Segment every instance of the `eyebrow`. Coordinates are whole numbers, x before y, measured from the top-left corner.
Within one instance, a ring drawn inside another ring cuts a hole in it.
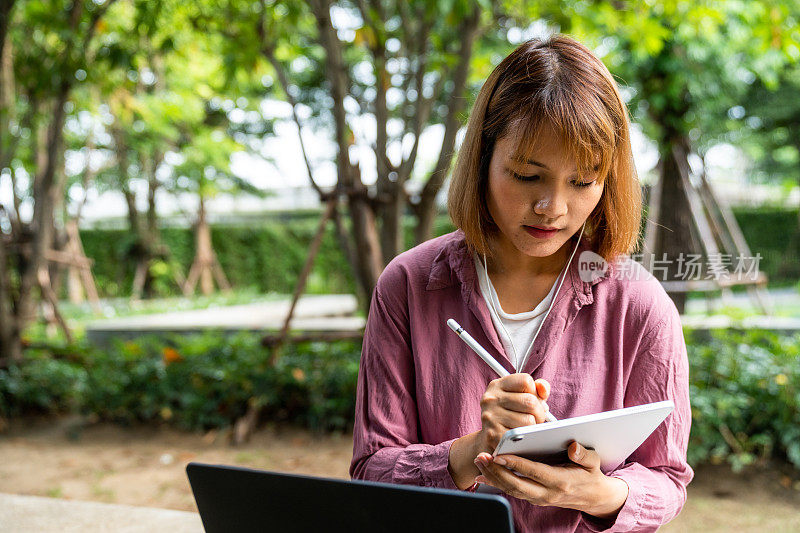
[[[542,163],[536,161],[531,159],[528,159],[525,163],[530,164],[538,166],[547,170],[551,170],[547,166]],[[514,158],[513,161],[520,162],[522,162],[520,158]]]
[[[537,161],[531,159],[527,159],[525,163],[530,164],[537,166],[538,166],[547,170],[551,170],[546,165]],[[512,158],[512,160],[518,162],[522,162],[520,158]],[[595,170],[599,169],[600,165],[600,163],[599,163],[593,167]]]

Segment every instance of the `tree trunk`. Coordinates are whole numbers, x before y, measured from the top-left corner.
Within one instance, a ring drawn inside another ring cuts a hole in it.
[[[392,165],[387,155],[388,140],[387,127],[389,115],[386,96],[387,88],[390,84],[389,75],[386,69],[386,60],[384,43],[378,41],[373,48],[374,65],[377,81],[375,85],[376,93],[375,101],[376,137],[376,146],[375,150],[377,177],[377,216],[380,222],[380,245],[382,254],[383,264],[386,264],[403,249],[402,214],[404,210],[405,196],[400,194],[401,190],[396,169]]]
[[[3,236],[0,274],[0,314],[9,313],[13,316],[0,327],[0,334],[11,341],[0,349],[17,357],[21,356],[21,335],[30,320],[36,317],[35,288],[54,305],[56,304],[48,283],[40,284],[40,279],[47,278],[45,255],[52,245],[55,196],[64,193],[59,189],[60,181],[56,179],[56,171],[62,163],[64,125],[66,116],[65,108],[74,80],[69,74],[59,79],[52,93],[48,90],[45,104],[53,106],[44,115],[49,121],[43,144],[39,143],[39,126],[36,119],[39,115],[30,115],[30,138],[31,158],[34,162],[36,170],[33,174],[33,215],[30,224],[22,224],[16,216],[18,227],[13,232],[15,278],[19,280],[16,290],[17,300],[13,300],[8,261],[9,249]],[[109,0],[92,12],[84,35],[79,36],[78,32],[86,3],[77,1],[68,3],[66,16],[70,30],[63,35],[67,37],[56,61],[58,65],[71,64],[74,59],[85,57],[97,24],[114,0]],[[4,56],[2,49],[5,41],[13,1],[6,0],[0,4],[0,57]],[[37,98],[32,94],[28,94],[30,110],[36,109],[38,105]]]
[[[797,229],[796,233],[797,237],[797,245],[800,249],[800,210],[799,208],[797,219]],[[795,137],[797,142],[795,146],[797,153],[800,154],[800,132],[798,132]],[[800,186],[800,168],[798,171],[798,186]]]
[[[70,265],[67,269],[67,292],[69,301],[75,304],[82,303],[91,290],[88,286],[85,290],[83,284],[84,277],[79,266],[75,265]],[[67,220],[67,226],[66,231],[68,239],[66,249],[75,258],[85,258],[80,238],[77,218]]]
[[[65,275],[67,268],[63,263],[52,261],[47,265],[48,274],[53,292],[58,296],[62,294]],[[54,237],[52,245],[52,249],[57,251],[66,252],[66,248],[68,244],[66,233],[60,231],[54,226],[53,231]]]
[[[669,145],[662,147],[660,168],[661,194],[658,211],[659,217],[653,253],[655,261],[661,261],[665,253],[668,264],[658,263],[658,268],[652,272],[661,281],[681,279],[678,274],[678,258],[683,254],[701,253],[702,248],[694,236],[692,228],[693,222],[689,201],[685,190],[681,183],[679,165],[688,165],[684,155],[689,153],[689,141],[681,136],[669,140]],[[684,312],[687,296],[687,292],[670,292],[669,295],[680,313]],[[677,161],[672,148],[674,143],[682,147],[677,153],[684,154],[683,161]],[[666,275],[659,269],[666,265]]]
[[[69,85],[64,81],[54,101],[53,118],[47,133],[46,153],[42,154],[44,166],[34,180],[34,210],[32,224],[32,244],[27,264],[20,274],[20,291],[18,307],[18,316],[20,320],[20,331],[24,330],[28,317],[34,316],[35,305],[34,296],[34,288],[38,282],[38,272],[43,263],[45,252],[52,244],[53,198],[56,168],[63,138],[65,115],[64,108],[69,91]]]
[[[153,296],[152,279],[150,275],[150,265],[158,255],[157,250],[159,239],[155,209],[155,192],[152,181],[149,177],[150,185],[148,192],[148,208],[143,221],[136,205],[136,199],[128,184],[127,166],[128,148],[121,131],[117,131],[114,137],[120,163],[121,188],[128,208],[127,216],[131,233],[136,237],[134,246],[131,252],[131,257],[135,263],[135,272],[131,294],[134,299]],[[144,169],[147,163],[144,158],[140,158],[140,163]]]
[[[13,311],[13,296],[11,292],[11,286],[8,265],[7,245],[5,236],[0,229],[0,368],[12,361],[19,361],[22,357],[22,350],[19,335],[19,322]]]
[[[333,99],[333,114],[335,121],[335,133],[337,148],[337,170],[338,176],[337,191],[346,194],[352,223],[351,229],[355,246],[355,256],[358,261],[356,274],[357,280],[366,294],[371,296],[383,267],[383,259],[374,216],[358,166],[351,163],[349,157],[349,147],[353,142],[352,135],[347,124],[343,98],[348,94],[349,73],[343,59],[341,44],[330,20],[330,0],[312,0],[311,4],[320,34],[320,41],[326,52],[326,74],[331,84],[331,95]]]
[[[367,297],[367,307],[372,296],[372,292],[383,269],[383,265],[381,252],[374,215],[370,206],[366,201],[366,190],[362,184],[360,188],[362,195],[350,195],[348,199],[349,210],[352,221],[352,230],[358,263],[357,280],[360,284],[364,293]],[[361,183],[360,176],[357,183]]]
[[[397,183],[391,182],[382,186],[383,194],[379,194],[380,204],[380,242],[383,258],[383,265],[387,264],[397,255],[405,249],[403,225],[403,216],[405,212],[406,202],[405,195]]]
[[[51,192],[53,209],[52,210],[51,227],[52,241],[49,248],[55,250],[64,251],[69,241],[63,226],[60,230],[56,220],[56,213],[60,213],[62,225],[67,219],[67,215],[64,203],[64,194],[61,193],[66,189],[65,148],[62,143],[61,148],[57,156],[58,160],[57,170],[54,188]],[[52,261],[47,265],[50,283],[50,286],[57,298],[62,292],[63,280],[66,266],[63,263]],[[55,314],[60,314],[56,309]]]
[[[136,205],[135,196],[131,190],[127,187],[127,176],[122,174],[123,185],[122,190],[128,210],[127,215],[129,226],[129,231],[136,236],[133,246],[129,251],[127,255],[129,259],[133,259],[135,265],[133,282],[131,290],[131,298],[139,300],[145,292],[147,281],[149,265],[151,258],[145,243],[144,232]],[[118,151],[121,149],[118,144]]]
[[[218,287],[224,291],[230,290],[230,285],[215,254],[212,243],[210,227],[207,221],[204,198],[200,194],[199,199],[198,218],[195,225],[196,251],[194,260],[184,285],[184,294],[188,296],[193,293],[196,284],[199,279],[203,295],[210,295],[214,289],[214,280],[216,280]]]
[[[201,292],[205,295],[209,295],[213,293],[214,289],[214,284],[211,267],[214,259],[214,254],[212,245],[210,228],[208,224],[206,216],[205,203],[201,195],[200,200],[196,233],[196,239],[197,261],[202,265],[200,279],[200,286]]]
[[[155,152],[147,165],[148,189],[148,206],[146,218],[147,220],[147,230],[150,235],[151,242],[155,244],[159,242],[160,238],[158,230],[158,223],[156,207],[156,195],[159,185],[159,183],[155,175],[156,168],[159,160],[159,155]]]
[[[3,48],[5,43],[10,20],[13,7],[16,0],[3,0],[0,4],[0,57],[2,57]]]
[[[453,76],[454,88],[448,104],[448,112],[445,124],[445,133],[437,162],[422,191],[419,202],[415,209],[418,219],[415,231],[415,239],[418,244],[431,238],[433,233],[433,224],[437,214],[436,197],[441,189],[448,174],[454,152],[455,140],[461,125],[459,117],[466,102],[465,93],[474,43],[480,35],[480,8],[476,5],[469,17],[465,19],[462,29],[463,38],[461,42],[458,64]]]

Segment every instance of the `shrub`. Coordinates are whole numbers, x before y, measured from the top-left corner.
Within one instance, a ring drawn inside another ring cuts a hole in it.
[[[260,345],[260,335],[245,331],[232,336],[208,331],[201,335],[168,337],[144,336],[134,341],[117,342],[112,349],[102,351],[84,344],[27,351],[24,362],[0,371],[0,416],[17,416],[35,412],[81,411],[114,422],[166,423],[195,431],[228,426],[245,413],[250,400],[261,406],[263,419],[287,421],[318,431],[330,430],[345,431],[352,426],[361,343],[345,340],[333,343],[311,342],[287,346],[275,366],[269,364],[269,352]],[[688,454],[691,464],[729,462],[735,470],[769,456],[785,459],[800,469],[800,338],[763,331],[719,330],[706,333],[686,332],[690,369],[690,389],[693,419]]]
[[[743,466],[774,455],[786,459],[800,469],[800,344],[800,336],[788,337],[765,331],[720,330],[710,332],[706,340],[697,342],[698,335],[686,334],[689,355],[692,414],[692,429],[689,450],[689,460],[693,463],[708,461],[716,463],[728,461],[736,471]]]
[[[87,376],[85,371],[73,362],[55,359],[48,352],[32,351],[27,353],[24,361],[18,365],[12,365],[8,369],[0,370],[0,417],[21,416],[31,414],[51,414],[80,409],[85,395],[87,384]]]
[[[101,419],[127,424],[134,422],[166,422],[184,429],[205,429],[228,426],[246,412],[249,400],[258,403],[265,418],[295,422],[314,430],[346,430],[352,421],[360,350],[358,342],[321,343],[311,342],[286,346],[275,367],[269,364],[269,351],[260,345],[260,336],[249,331],[231,335],[210,331],[199,335],[162,337],[144,336],[134,341],[116,341],[110,350],[102,350],[85,345],[56,348],[50,351],[28,351],[22,363],[0,371],[0,415],[17,416],[34,412],[56,413],[70,410],[94,414]],[[61,352],[74,354],[67,358]]]

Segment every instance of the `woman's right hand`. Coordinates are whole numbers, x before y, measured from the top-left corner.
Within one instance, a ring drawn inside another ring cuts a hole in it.
[[[546,421],[546,413],[549,409],[546,402],[550,392],[550,384],[544,379],[534,380],[530,374],[524,373],[516,373],[490,381],[480,401],[482,428],[478,434],[476,455],[481,452],[493,453],[501,438],[506,431],[517,427],[538,424]]]

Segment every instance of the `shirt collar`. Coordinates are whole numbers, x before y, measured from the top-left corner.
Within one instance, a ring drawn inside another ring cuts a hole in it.
[[[475,281],[476,277],[475,267],[462,230],[459,229],[442,237],[444,241],[430,268],[426,290],[435,290],[451,286],[457,283],[469,286]],[[567,275],[576,298],[580,305],[587,305],[593,303],[593,296],[592,287],[603,280],[609,278],[612,270],[611,264],[603,274],[589,281],[585,281],[580,277],[579,262],[581,253],[591,249],[583,239],[568,268]]]

